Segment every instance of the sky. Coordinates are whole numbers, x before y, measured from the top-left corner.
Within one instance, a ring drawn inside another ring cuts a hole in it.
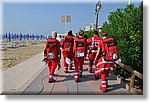
[[[46,2],[39,2],[41,3],[33,2],[17,2],[19,1],[13,2],[4,2],[3,5],[3,33],[7,33],[9,32],[14,33],[33,34],[51,34],[52,31],[56,31],[59,33],[63,33],[66,31],[66,27],[64,23],[61,22],[61,16],[67,15],[71,15],[71,21],[68,25],[68,30],[72,29],[74,33],[78,32],[80,28],[83,28],[86,24],[95,23],[96,16],[94,14],[95,6],[98,0],[94,2]],[[128,4],[128,0],[124,2],[103,2],[104,0],[102,2],[102,11],[99,12],[99,24],[101,24],[108,20],[108,15],[112,12],[116,10],[118,8],[123,8],[127,6]],[[143,0],[137,0],[140,2],[135,2],[132,0],[131,3],[133,3],[134,2],[135,6],[139,6],[139,3]]]

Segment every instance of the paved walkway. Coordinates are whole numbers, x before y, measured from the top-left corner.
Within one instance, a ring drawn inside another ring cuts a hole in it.
[[[119,83],[119,82],[113,74],[111,75],[109,75],[109,82],[108,80],[109,85],[108,92],[104,93],[99,89],[101,82],[101,80],[95,80],[94,73],[90,73],[87,71],[88,61],[86,61],[84,66],[84,70],[83,75],[80,79],[80,82],[76,83],[74,80],[74,75],[73,77],[74,71],[75,70],[70,70],[70,73],[64,74],[63,69],[62,67],[60,70],[57,70],[56,68],[55,78],[56,82],[52,83],[48,83],[47,81],[48,75],[48,69],[46,66],[44,69],[40,74],[32,83],[29,87],[26,88],[22,94],[27,94],[27,95],[31,94],[38,95],[55,95],[59,94],[64,95],[101,95],[105,94],[114,95],[127,95],[129,94],[122,84]]]
[[[101,83],[101,79],[97,80],[95,79],[94,74],[95,73],[90,73],[87,71],[88,61],[85,61],[83,76],[80,78],[80,82],[76,83],[73,79],[74,79],[73,73],[74,75],[74,70],[70,70],[70,73],[64,74],[63,69],[62,67],[60,70],[57,70],[56,68],[55,74],[55,78],[56,82],[52,83],[48,83],[47,79],[48,77],[48,70],[47,66],[45,66],[41,65],[42,54],[40,54],[36,56],[35,57],[24,62],[19,67],[23,66],[23,65],[27,67],[22,68],[21,67],[19,72],[18,74],[17,68],[11,69],[11,71],[7,71],[7,75],[5,71],[4,74],[4,80],[5,84],[4,91],[2,94],[14,94],[31,95],[29,94],[36,95],[54,95],[58,94],[65,95],[101,95],[105,94],[114,95],[121,95],[125,94],[126,95],[131,94],[127,92],[127,90],[123,87],[125,86],[119,83],[119,82],[113,74],[111,75],[109,75],[109,79],[108,83],[109,85],[108,92],[104,93],[99,89]],[[14,71],[13,77],[10,73],[11,72],[12,73]],[[25,65],[28,63],[31,63],[27,66]],[[13,80],[16,78],[18,80]],[[63,62],[61,61],[62,63],[60,64],[63,64]],[[15,66],[18,67],[18,66],[19,65]],[[24,71],[22,72],[20,72],[20,71]],[[15,72],[16,69],[16,74]],[[34,58],[34,62],[33,60]]]

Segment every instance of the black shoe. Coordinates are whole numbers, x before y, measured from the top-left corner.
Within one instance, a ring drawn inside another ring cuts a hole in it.
[[[53,79],[51,80],[49,80],[48,83],[52,83],[56,81]]]
[[[80,80],[75,80],[76,83],[80,82],[78,81]]]
[[[79,77],[82,77],[82,71],[79,75]]]

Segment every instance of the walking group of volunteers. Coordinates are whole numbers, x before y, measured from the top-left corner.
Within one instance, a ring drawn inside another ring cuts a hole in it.
[[[89,65],[88,69],[89,73],[95,72],[95,78],[98,79],[100,75],[102,83],[100,86],[100,89],[104,92],[106,92],[106,88],[108,87],[108,77],[109,73],[114,71],[116,66],[115,64],[121,61],[120,58],[117,45],[115,42],[114,38],[108,38],[108,33],[104,32],[102,34],[102,38],[99,37],[98,31],[94,31],[94,36],[88,39],[87,40],[84,36],[84,31],[82,30],[79,31],[78,36],[75,37],[72,32],[71,30],[70,30],[65,38],[61,40],[61,42],[56,39],[57,35],[57,32],[52,32],[52,38],[47,39],[46,44],[46,46],[44,52],[44,57],[43,62],[45,62],[48,64],[49,72],[48,82],[51,83],[55,81],[53,77],[54,77],[54,72],[57,67],[58,67],[58,71],[61,67],[60,63],[61,55],[61,51],[63,55],[64,67],[64,73],[68,73],[71,70],[73,70],[73,64],[74,66],[74,80],[77,82],[79,82],[79,78],[82,77],[84,61],[87,60],[86,57],[88,54]],[[92,67],[95,63],[95,67],[93,69]]]

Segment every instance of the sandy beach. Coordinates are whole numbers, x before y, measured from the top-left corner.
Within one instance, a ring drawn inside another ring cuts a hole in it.
[[[7,48],[6,50],[1,51],[2,56],[1,60],[2,62],[2,66],[1,70],[6,70],[18,64],[19,63],[20,63],[38,54],[43,52],[44,48],[44,44],[37,44],[33,45],[29,45],[26,47],[11,48]]]

